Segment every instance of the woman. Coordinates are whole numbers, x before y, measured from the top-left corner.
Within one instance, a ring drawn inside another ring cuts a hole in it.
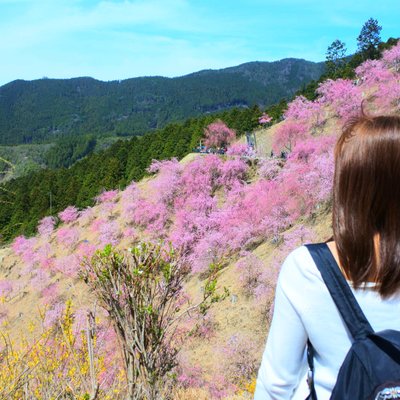
[[[400,228],[400,118],[395,116],[366,117],[362,116],[349,124],[340,137],[335,148],[335,173],[333,189],[333,240],[327,243],[328,247],[348,282],[361,308],[375,331],[386,329],[400,330]],[[341,365],[352,343],[352,339],[333,301],[307,248],[302,246],[291,253],[283,264],[277,284],[274,314],[257,381],[255,400],[280,399],[305,399],[309,393],[305,377],[308,369],[306,354],[306,347],[308,338],[314,347],[315,389],[319,400],[329,399]]]

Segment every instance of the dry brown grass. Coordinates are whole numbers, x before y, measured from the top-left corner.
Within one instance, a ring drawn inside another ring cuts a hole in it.
[[[229,337],[238,333],[253,337],[259,351],[257,355],[260,361],[269,325],[261,319],[260,310],[255,307],[254,299],[246,297],[241,287],[238,278],[238,273],[235,266],[237,259],[233,258],[221,273],[219,280],[219,286],[228,288],[231,294],[235,296],[236,302],[232,302],[231,297],[216,306],[213,311],[217,329],[214,336],[206,340],[198,338],[185,347],[184,351],[193,365],[199,366],[211,376],[221,370],[221,355],[215,349],[225,344]],[[27,332],[27,328],[33,320],[36,324],[40,320],[39,313],[40,297],[29,285],[30,276],[22,273],[23,269],[18,258],[14,255],[9,247],[0,249],[0,279],[9,279],[18,280],[27,286],[22,294],[5,305],[9,308],[10,324],[4,328],[13,337],[17,338],[22,330]],[[79,307],[90,304],[93,300],[83,282],[66,278],[60,274],[53,275],[52,281],[58,281],[63,297],[72,299],[74,306]],[[321,210],[314,221],[305,221],[315,232],[317,240],[325,240],[331,236],[330,215],[325,211]],[[266,241],[255,247],[252,251],[264,264],[266,269],[270,268],[278,250],[270,242]],[[256,131],[257,143],[265,154],[269,154],[271,146],[273,133],[278,125],[268,129],[261,128]],[[207,392],[202,389],[190,389],[177,392],[176,400],[200,400],[209,398]],[[202,282],[197,276],[191,278],[187,284],[187,291],[194,297],[198,296],[201,290]],[[77,226],[80,230],[80,240],[86,239],[95,242],[95,234],[88,231],[87,226]],[[121,204],[117,204],[115,214],[119,223],[124,227],[125,223],[121,215]],[[58,247],[55,256],[59,257],[68,253],[68,249]],[[181,162],[186,163],[200,156],[194,153],[185,157]],[[137,185],[142,188],[146,187],[151,178],[146,178]],[[130,244],[129,240],[125,239],[118,246],[127,248]],[[55,244],[55,233],[49,240]],[[231,397],[232,400],[247,397]],[[98,206],[93,209],[98,213]]]

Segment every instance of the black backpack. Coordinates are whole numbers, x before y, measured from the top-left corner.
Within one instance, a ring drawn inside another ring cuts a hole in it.
[[[319,270],[332,298],[336,305],[354,341],[339,371],[336,383],[333,389],[330,399],[335,400],[379,400],[400,399],[400,331],[390,330],[375,332],[364,315],[326,243],[306,245],[315,263]],[[314,351],[312,344],[308,342],[307,356],[310,369],[308,377],[308,382],[310,389],[310,395],[308,399],[317,400],[313,379],[314,372],[313,357]]]

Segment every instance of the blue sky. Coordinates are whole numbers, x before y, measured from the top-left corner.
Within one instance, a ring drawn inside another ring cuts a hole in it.
[[[222,68],[250,61],[272,61],[290,57],[303,58],[314,61],[324,61],[327,48],[332,41],[338,38],[345,42],[350,53],[356,49],[356,39],[364,22],[371,17],[376,18],[383,27],[381,35],[383,39],[400,36],[400,6],[398,0],[372,1],[281,0],[277,1],[263,0],[101,0],[0,0],[0,85],[16,79],[61,78],[88,76],[103,80],[111,80],[150,75],[177,76],[208,68]]]

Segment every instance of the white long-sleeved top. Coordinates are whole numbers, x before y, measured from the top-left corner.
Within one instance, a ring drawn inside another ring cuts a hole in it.
[[[339,369],[351,345],[352,340],[312,258],[306,247],[302,246],[293,251],[286,259],[280,272],[276,289],[274,311],[272,322],[258,375],[254,400],[305,399],[309,393],[306,381],[308,367],[306,359],[306,344],[309,337],[315,349],[314,365],[315,369],[314,381],[317,394],[319,400],[329,399],[336,380]],[[356,290],[350,286],[361,308],[375,331],[390,329],[400,330],[400,295],[383,300],[377,292],[373,290],[373,283]]]

